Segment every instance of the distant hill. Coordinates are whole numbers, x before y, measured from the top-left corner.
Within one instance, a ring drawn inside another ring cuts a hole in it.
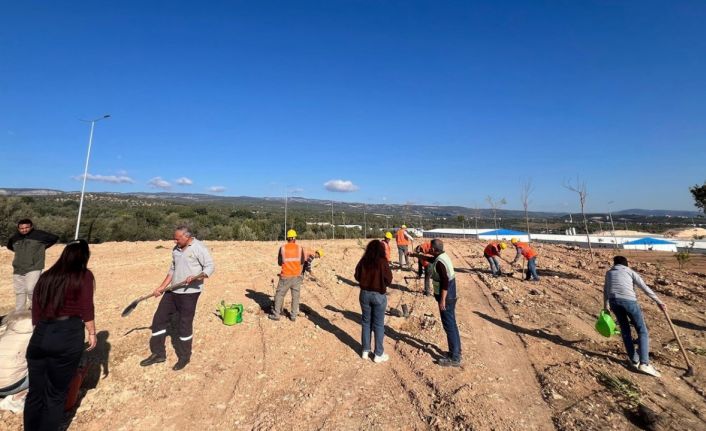
[[[275,211],[284,207],[284,197],[223,196],[199,193],[150,192],[121,193],[115,192],[90,192],[89,195],[94,198],[137,199],[167,201],[187,204],[210,203],[217,203],[254,209]],[[459,206],[384,204],[369,204],[333,201],[335,212],[361,213],[365,212],[388,216],[406,215],[438,218],[454,218],[464,215],[468,220],[474,217],[489,218],[494,214],[491,209],[475,209]],[[696,217],[701,214],[696,211],[662,210],[628,209],[612,213],[616,216],[665,217]],[[0,188],[0,196],[27,196],[78,195],[78,191],[63,191],[51,189],[16,188]],[[316,211],[325,211],[331,208],[331,201],[294,196],[289,198],[288,205],[292,210],[301,209]],[[519,210],[508,210],[502,209],[497,211],[498,217],[513,219],[524,218],[524,212]],[[529,212],[531,218],[556,218],[565,217],[567,213],[551,212]],[[606,215],[601,213],[600,217]]]
[[[697,211],[669,210],[658,210],[636,209],[627,209],[612,213],[615,215],[633,215],[647,217],[696,217],[701,215],[701,213]]]

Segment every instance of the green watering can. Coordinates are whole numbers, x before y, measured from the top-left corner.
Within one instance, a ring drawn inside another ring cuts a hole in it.
[[[613,335],[619,334],[619,331],[616,330],[616,325],[610,314],[607,310],[601,310],[595,325],[595,330],[605,337],[610,337]]]
[[[226,305],[224,301],[222,300],[219,306],[219,313],[225,325],[231,326],[237,323],[242,323],[243,304],[230,304]]]

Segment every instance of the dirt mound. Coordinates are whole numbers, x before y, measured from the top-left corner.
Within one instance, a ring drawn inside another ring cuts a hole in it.
[[[702,228],[686,228],[684,229],[678,229],[670,230],[664,233],[664,236],[673,238],[682,239],[695,239],[706,238],[706,229]]]
[[[296,321],[271,322],[266,316],[272,296],[278,244],[271,242],[209,242],[217,269],[200,298],[194,328],[194,353],[191,364],[180,373],[170,370],[176,358],[169,347],[167,363],[142,369],[138,362],[148,355],[149,326],[157,301],[146,300],[126,319],[119,313],[134,298],[152,290],[162,280],[170,261],[169,242],[112,243],[93,246],[90,265],[97,278],[96,307],[99,347],[87,358],[92,365],[78,409],[66,418],[70,430],[302,429],[529,430],[640,429],[648,420],[659,429],[706,429],[706,336],[706,256],[694,256],[686,270],[679,270],[671,253],[622,251],[667,304],[698,375],[683,380],[684,367],[673,336],[659,310],[640,296],[650,330],[654,364],[664,376],[659,380],[627,370],[621,340],[601,338],[592,327],[601,306],[602,279],[612,257],[610,250],[600,250],[592,262],[586,250],[538,244],[540,283],[523,282],[519,277],[490,278],[481,241],[449,240],[446,246],[456,268],[460,299],[456,311],[463,347],[463,367],[444,370],[433,363],[446,352],[446,339],[434,300],[421,294],[424,284],[407,271],[397,272],[388,296],[388,307],[412,309],[409,319],[387,316],[385,347],[391,361],[380,365],[360,358],[360,310],[353,270],[363,250],[355,240],[308,242],[303,245],[327,250],[302,289],[302,312]],[[0,315],[8,312],[14,303],[11,281],[11,251],[0,250]],[[213,312],[221,299],[245,305],[243,324],[226,328]],[[21,415],[1,412],[2,429],[21,429]],[[54,262],[62,247],[50,248],[48,263]],[[655,284],[656,278],[667,280],[667,284]]]

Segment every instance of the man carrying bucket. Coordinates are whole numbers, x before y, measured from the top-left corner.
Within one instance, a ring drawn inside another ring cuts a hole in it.
[[[292,294],[292,304],[289,317],[291,321],[295,321],[298,314],[300,293],[303,279],[303,265],[306,260],[305,251],[296,241],[297,232],[291,228],[287,233],[287,243],[280,247],[278,255],[278,263],[281,267],[280,278],[276,291],[274,301],[274,308],[268,318],[275,321],[280,320],[280,315],[282,310],[284,299],[287,293],[291,288]]]
[[[619,324],[623,340],[629,359],[629,366],[633,369],[655,377],[661,377],[660,373],[649,363],[649,335],[636,295],[634,287],[636,285],[646,293],[662,310],[667,307],[644,282],[638,274],[628,267],[628,260],[623,256],[614,256],[614,266],[606,272],[604,288],[604,305],[605,309],[614,313]],[[631,332],[631,323],[635,328],[638,335],[638,352],[635,351],[635,347]]]
[[[150,345],[151,355],[139,363],[142,367],[166,361],[165,345],[167,328],[173,314],[178,313],[179,317],[178,332],[179,339],[174,343],[178,359],[177,363],[173,366],[173,370],[178,371],[184,368],[189,363],[192,351],[193,331],[193,322],[197,301],[203,288],[203,279],[210,277],[214,271],[214,264],[209,252],[205,245],[194,237],[188,227],[180,226],[175,231],[174,236],[175,246],[172,251],[172,263],[165,279],[154,292],[155,298],[163,295],[153,318]],[[165,293],[166,287],[183,282],[187,285]]]

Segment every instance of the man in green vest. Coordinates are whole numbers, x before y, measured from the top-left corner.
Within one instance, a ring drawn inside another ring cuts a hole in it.
[[[459,367],[461,364],[461,347],[460,336],[455,315],[455,308],[457,300],[456,289],[456,280],[453,263],[450,258],[444,251],[444,245],[441,239],[433,239],[431,242],[431,255],[419,254],[411,254],[409,255],[431,261],[429,268],[431,275],[435,298],[438,303],[442,325],[447,335],[447,339],[449,350],[448,356],[437,361],[437,364],[444,367]]]

